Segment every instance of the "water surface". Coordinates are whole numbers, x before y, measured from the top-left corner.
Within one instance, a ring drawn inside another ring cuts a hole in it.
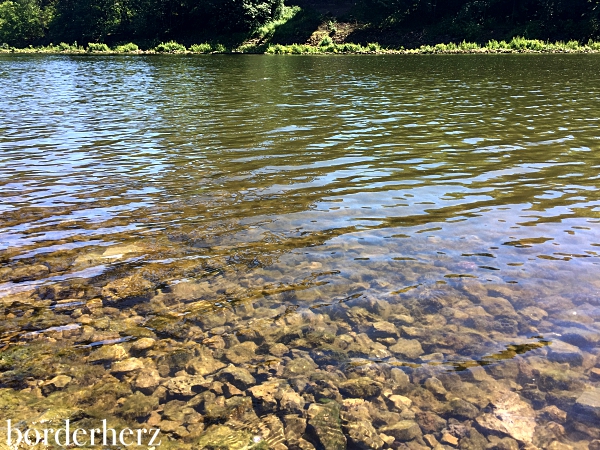
[[[30,423],[51,417],[89,423],[106,418],[121,427],[131,423],[159,425],[174,448],[376,448],[435,447],[437,441],[462,448],[569,445],[583,449],[600,436],[600,322],[598,150],[599,139],[600,59],[597,55],[510,55],[282,57],[261,56],[139,57],[0,55],[0,288],[3,303],[0,407],[6,417]]]

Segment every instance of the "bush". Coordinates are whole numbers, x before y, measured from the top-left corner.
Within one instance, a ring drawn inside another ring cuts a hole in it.
[[[330,36],[326,36],[320,41],[319,46],[321,47],[325,47],[329,46],[334,43],[333,42],[332,38]]]
[[[379,44],[377,43],[369,43],[368,42],[367,47],[369,51],[377,52],[381,50],[381,48]]]
[[[223,53],[227,52],[227,49],[223,44],[219,43],[213,46],[213,52],[218,53]]]
[[[129,43],[121,45],[120,45],[115,48],[115,51],[119,53],[124,53],[137,52],[139,49],[138,45],[134,43]]]
[[[110,49],[107,44],[101,43],[88,43],[87,51],[91,53],[92,52],[110,52]]]
[[[479,47],[477,43],[469,42],[467,42],[463,40],[459,45],[458,48],[462,51],[470,51],[479,49]]]
[[[211,44],[205,43],[203,44],[194,44],[190,47],[190,51],[194,53],[210,53],[212,50]]]
[[[154,50],[159,53],[179,53],[187,51],[185,46],[174,41],[170,41],[165,43],[159,43]]]
[[[590,39],[588,42],[587,46],[592,50],[595,51],[600,51],[600,42],[594,42],[594,41]]]
[[[572,50],[578,50],[580,47],[580,45],[578,41],[570,40],[572,41],[567,42],[565,46],[567,49]]]

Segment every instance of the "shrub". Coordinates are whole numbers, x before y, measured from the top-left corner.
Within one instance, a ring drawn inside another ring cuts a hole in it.
[[[107,44],[101,43],[88,43],[87,51],[90,52],[108,52],[111,50],[110,49]]]
[[[578,41],[571,40],[565,44],[565,47],[570,50],[577,50],[581,47],[580,46]]]
[[[592,50],[595,51],[600,51],[600,42],[594,42],[594,41],[590,39],[588,42],[587,46]]]
[[[120,45],[115,48],[115,51],[119,53],[123,53],[136,52],[140,49],[139,48],[135,43],[129,43],[121,45]]]
[[[326,36],[320,41],[319,46],[321,47],[325,47],[329,46],[334,43],[333,42],[332,38],[330,36]]]
[[[160,44],[156,46],[154,50],[159,53],[178,53],[187,51],[185,46],[174,41],[170,41],[165,43],[160,43]]]
[[[207,43],[202,43],[204,44],[194,44],[190,47],[190,51],[194,53],[209,53],[213,50],[211,45]]]
[[[463,51],[470,51],[479,49],[479,47],[477,43],[469,42],[467,42],[463,40],[459,45],[458,48]]]
[[[377,43],[369,43],[368,42],[367,47],[369,51],[377,52],[381,50],[381,48],[379,44]]]
[[[227,51],[227,49],[224,44],[218,43],[213,46],[213,52],[218,53],[226,53]]]

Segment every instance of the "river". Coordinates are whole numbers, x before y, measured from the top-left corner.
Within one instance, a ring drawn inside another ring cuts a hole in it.
[[[163,438],[160,448],[257,449],[460,448],[464,450],[533,448],[600,449],[600,237],[599,148],[600,140],[600,57],[596,55],[526,55],[340,56],[196,56],[0,55],[0,301],[4,309],[0,327],[0,411],[22,427],[70,420],[88,429],[106,419],[114,428],[160,427]]]

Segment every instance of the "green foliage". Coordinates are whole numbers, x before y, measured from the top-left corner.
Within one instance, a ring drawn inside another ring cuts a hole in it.
[[[42,7],[37,0],[16,0],[14,1],[4,1],[0,2],[0,44],[4,43],[17,46],[25,46],[37,41],[45,35],[47,25],[52,18],[53,10],[51,6]]]
[[[586,45],[590,50],[595,51],[600,51],[600,42],[594,42],[591,38]]]
[[[349,43],[337,44],[332,42],[327,45],[323,45],[315,46],[299,44],[285,45],[278,44],[269,46],[264,52],[268,54],[306,54],[329,53],[364,53],[381,52],[382,50],[378,43],[371,43],[366,46],[362,46],[358,44]]]
[[[110,49],[107,44],[101,43],[88,43],[87,51],[91,53],[94,52],[110,52]]]
[[[213,52],[218,53],[226,53],[227,51],[227,49],[223,44],[219,43],[213,46]]]
[[[194,53],[209,53],[212,51],[212,47],[209,43],[205,43],[203,44],[194,44],[190,47],[190,51]]]
[[[329,36],[325,36],[321,41],[319,44],[320,47],[325,47],[329,46],[334,43],[333,42],[332,38]]]
[[[114,50],[118,53],[127,53],[138,52],[139,48],[137,44],[133,43],[130,42],[130,43],[119,45]]]
[[[181,53],[187,51],[185,46],[174,41],[170,41],[162,43],[156,46],[154,50],[158,53]]]
[[[297,6],[288,7],[284,6],[278,19],[270,21],[254,30],[253,37],[262,40],[272,37],[278,28],[285,24],[293,18],[301,11],[301,8]]]

